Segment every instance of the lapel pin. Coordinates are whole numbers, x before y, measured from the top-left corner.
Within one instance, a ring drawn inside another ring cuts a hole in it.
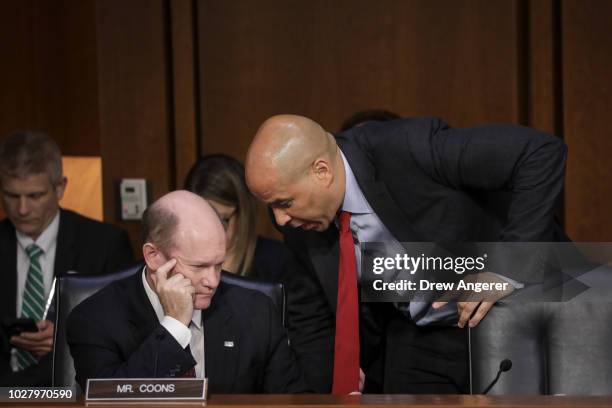
[[[232,341],[224,341],[224,347],[231,348],[235,347],[234,346],[234,342]]]

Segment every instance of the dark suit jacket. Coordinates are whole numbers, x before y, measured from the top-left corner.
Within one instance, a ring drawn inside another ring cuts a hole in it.
[[[76,307],[69,317],[67,328],[67,338],[75,364],[78,382],[84,389],[87,378],[142,378],[179,376],[196,364],[188,347],[184,350],[159,322],[142,284],[142,273],[130,277],[111,284]],[[286,334],[281,324],[279,316],[271,301],[264,294],[221,282],[210,307],[202,312],[205,342],[205,369],[210,393],[294,393],[306,391],[301,373],[288,346]],[[234,347],[226,347],[225,341],[233,341]]]
[[[487,125],[469,129],[452,129],[436,117],[367,124],[337,135],[336,140],[351,167],[365,197],[377,215],[399,242],[552,241],[564,239],[553,220],[558,198],[562,190],[566,155],[566,148],[561,140],[533,129],[512,125]],[[319,392],[329,392],[331,386],[338,272],[338,231],[333,224],[326,232],[319,232],[285,229],[285,242],[295,256],[288,266],[288,318],[291,341],[308,383]],[[385,321],[385,304],[360,304],[362,366],[366,371],[380,357]],[[511,277],[526,283],[541,281],[542,275],[514,271]]]
[[[127,234],[122,230],[109,224],[95,221],[68,210],[61,209],[54,267],[54,275],[59,276],[65,275],[69,270],[84,274],[98,274],[114,272],[133,261],[133,254]],[[16,300],[17,268],[16,264],[17,242],[14,228],[10,220],[5,219],[0,222],[0,271],[2,275],[0,289],[0,310],[1,318],[16,317]],[[51,383],[51,353],[42,359],[40,364],[32,366],[22,372],[12,373],[10,366],[10,346],[6,335],[2,332],[0,336],[0,385],[43,385]]]

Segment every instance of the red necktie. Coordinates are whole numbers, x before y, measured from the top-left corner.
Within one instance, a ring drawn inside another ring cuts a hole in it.
[[[181,376],[181,377],[186,378],[195,378],[196,376],[195,367],[191,367],[191,368],[185,371]]]
[[[187,378],[195,378],[196,376],[195,366],[194,366],[184,371],[180,377]],[[186,351],[189,351],[190,355],[191,353],[190,346],[189,344],[186,348]],[[191,328],[193,324],[191,321],[188,327]]]
[[[354,391],[358,391],[359,383],[359,332],[358,309],[357,269],[354,244],[350,228],[350,212],[341,212],[339,216],[340,238],[339,236],[340,251],[336,321],[333,381],[332,394],[347,394]]]

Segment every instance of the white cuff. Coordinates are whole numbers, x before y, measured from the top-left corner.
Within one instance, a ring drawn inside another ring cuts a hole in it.
[[[189,328],[182,323],[176,319],[170,316],[166,315],[161,321],[161,325],[168,331],[181,346],[182,348],[186,348],[190,344],[191,338],[191,332]]]

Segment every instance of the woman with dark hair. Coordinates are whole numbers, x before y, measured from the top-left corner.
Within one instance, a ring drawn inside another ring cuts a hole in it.
[[[222,269],[239,275],[257,277],[273,281],[281,281],[285,249],[282,243],[269,239],[257,236],[256,229],[257,219],[255,198],[251,194],[246,185],[243,165],[237,160],[230,156],[222,154],[214,154],[201,157],[190,170],[185,181],[185,189],[195,193],[206,199],[218,214],[226,229],[227,237],[227,256]]]

